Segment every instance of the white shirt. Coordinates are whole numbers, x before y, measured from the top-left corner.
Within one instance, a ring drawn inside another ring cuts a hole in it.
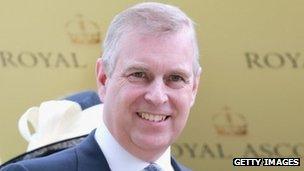
[[[151,163],[149,163],[137,158],[125,150],[115,139],[111,134],[103,122],[96,130],[95,134],[94,136],[106,159],[108,163],[111,170],[112,171],[141,171],[150,164]],[[160,158],[155,161],[155,163],[159,165],[164,171],[174,171],[172,166],[171,164],[171,160],[170,147],[169,147]]]

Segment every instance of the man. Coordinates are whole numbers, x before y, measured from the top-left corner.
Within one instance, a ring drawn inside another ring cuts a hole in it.
[[[96,170],[131,171],[153,170],[174,171],[180,171],[189,170],[171,158],[170,146],[180,134],[186,123],[190,110],[195,100],[201,71],[198,60],[198,49],[194,30],[192,22],[182,11],[175,7],[158,3],[140,3],[122,12],[115,17],[110,26],[104,44],[104,50],[102,58],[97,61],[97,73],[98,93],[103,104],[103,124],[94,131],[79,145],[73,148],[42,158],[20,162],[7,167],[2,170],[83,170],[92,171]]]

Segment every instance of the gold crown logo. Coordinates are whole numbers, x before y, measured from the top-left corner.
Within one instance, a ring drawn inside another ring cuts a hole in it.
[[[240,114],[232,112],[232,111],[228,106],[224,106],[221,111],[214,115],[212,119],[216,130],[219,135],[235,135],[239,136],[246,135],[247,133],[247,124],[246,120],[244,116]]]
[[[96,44],[100,43],[100,32],[98,24],[90,20],[84,18],[82,15],[78,14],[74,19],[67,22],[65,26],[70,39],[73,43],[80,44]]]

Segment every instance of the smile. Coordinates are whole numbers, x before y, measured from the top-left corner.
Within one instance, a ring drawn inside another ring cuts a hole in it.
[[[169,116],[162,114],[153,114],[142,112],[137,112],[137,115],[143,119],[154,122],[161,122],[167,119]]]

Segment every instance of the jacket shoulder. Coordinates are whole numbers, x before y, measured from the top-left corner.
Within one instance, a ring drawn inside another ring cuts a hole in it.
[[[43,170],[44,171],[50,171],[59,170],[63,171],[67,170],[68,171],[77,170],[77,160],[76,153],[74,148],[64,150],[60,152],[44,157],[26,160],[21,161],[16,163],[10,164],[1,169],[1,171],[39,171]]]
[[[1,171],[28,171],[28,169],[26,169],[23,165],[16,163],[12,163],[14,164],[10,164],[1,169]]]

